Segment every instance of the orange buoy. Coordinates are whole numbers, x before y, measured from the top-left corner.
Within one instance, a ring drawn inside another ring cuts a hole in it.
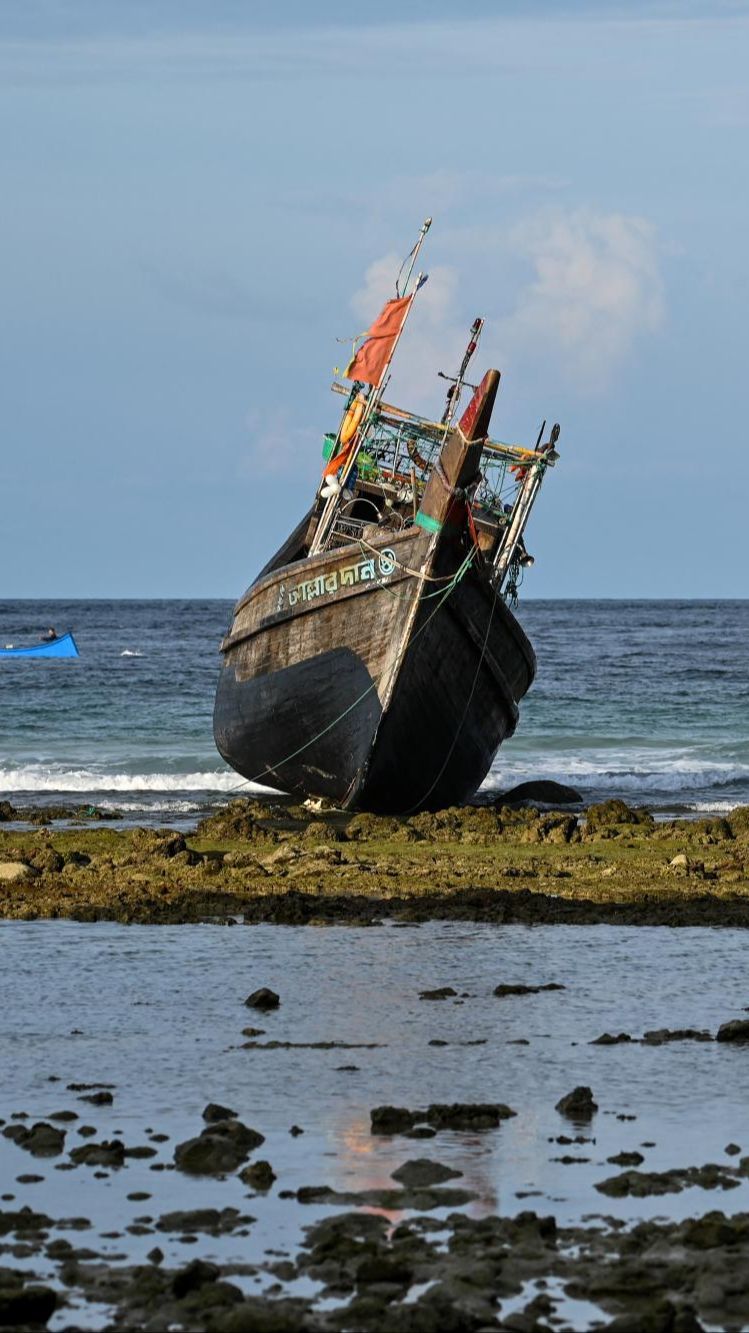
[[[366,401],[362,395],[358,395],[348,410],[342,424],[340,434],[340,443],[345,446],[352,440],[360,425],[365,411]]]

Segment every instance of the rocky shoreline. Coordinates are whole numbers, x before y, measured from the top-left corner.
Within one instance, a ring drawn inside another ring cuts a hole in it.
[[[628,1224],[605,1214],[586,1217],[581,1225],[559,1225],[553,1215],[522,1209],[513,1216],[470,1216],[457,1210],[477,1196],[460,1185],[461,1173],[442,1164],[433,1144],[429,1157],[411,1157],[392,1173],[393,1187],[341,1193],[323,1185],[278,1190],[278,1198],[317,1208],[297,1250],[267,1250],[244,1262],[213,1262],[197,1257],[179,1265],[165,1263],[167,1241],[206,1248],[211,1238],[252,1236],[255,1210],[277,1181],[271,1164],[261,1159],[245,1165],[265,1141],[262,1133],[242,1123],[230,1108],[210,1103],[197,1136],[172,1148],[166,1134],[148,1134],[149,1143],[127,1146],[118,1139],[94,1141],[96,1126],[85,1126],[86,1140],[63,1156],[79,1115],[68,1109],[30,1126],[24,1112],[14,1115],[1,1131],[34,1158],[36,1169],[87,1170],[104,1182],[139,1158],[151,1157],[151,1171],[170,1170],[230,1183],[234,1171],[249,1189],[248,1208],[201,1207],[159,1212],[159,1176],[148,1189],[127,1194],[140,1210],[133,1221],[101,1236],[127,1247],[128,1236],[149,1237],[145,1263],[105,1253],[87,1216],[52,1217],[43,1209],[17,1205],[13,1193],[4,1193],[0,1217],[0,1324],[17,1328],[42,1328],[54,1314],[57,1328],[88,1327],[87,1307],[98,1327],[153,1330],[200,1327],[215,1333],[332,1333],[336,1330],[392,1330],[396,1333],[477,1333],[491,1329],[539,1333],[593,1326],[615,1333],[700,1333],[704,1325],[740,1330],[749,1322],[749,1293],[742,1271],[749,1254],[749,1214],[717,1210],[676,1222],[659,1219]],[[514,1111],[505,1106],[458,1104],[414,1112],[390,1106],[372,1109],[372,1133],[387,1134],[406,1151],[420,1126],[433,1137],[446,1128],[489,1134]],[[733,1188],[749,1174],[749,1157],[734,1167],[724,1163],[651,1174],[628,1170],[601,1183],[601,1192],[616,1195],[613,1183],[641,1179],[640,1195],[669,1193],[688,1183],[709,1190]],[[598,1109],[588,1088],[577,1088],[556,1109],[589,1135],[559,1136],[558,1142],[590,1144],[590,1120]],[[254,1294],[249,1283],[261,1283],[263,1294]],[[321,1213],[321,1206],[348,1209]]]
[[[220,1008],[209,1039],[241,1100],[214,1076],[187,1115],[184,1084],[135,1115],[129,1068],[85,1054],[99,1015],[99,990],[78,1017],[78,989],[64,1028],[75,1023],[68,1055],[36,1066],[20,1109],[6,1098],[0,1108],[0,1327],[207,1329],[209,1333],[562,1333],[597,1326],[613,1333],[700,1333],[749,1327],[749,1145],[743,1143],[740,1103],[721,1136],[689,1152],[669,1121],[672,1150],[662,1150],[647,1102],[659,1068],[674,1062],[673,1097],[681,1096],[687,1051],[690,1077],[719,1088],[738,1079],[749,1048],[742,987],[727,988],[724,1009],[695,1002],[654,1011],[630,1000],[602,1018],[594,984],[592,1021],[569,1009],[556,1023],[553,1013],[575,996],[575,969],[520,968],[511,952],[498,951],[489,981],[432,970],[408,978],[425,1048],[479,1047],[482,1076],[463,1079],[470,1052],[439,1049],[438,1061],[455,1059],[455,1083],[430,1085],[418,1060],[395,1093],[379,1074],[341,1166],[352,1122],[329,1113],[341,1101],[341,1082],[371,1062],[396,1060],[389,1028],[329,1026],[321,1018],[315,980],[295,1007],[290,974],[272,969],[260,934],[200,932],[217,944],[221,977],[236,943],[249,982]],[[189,835],[169,830],[115,829],[93,811],[3,809],[0,823],[0,913],[6,918],[378,926],[366,945],[425,937],[392,928],[437,918],[492,922],[749,925],[749,809],[723,819],[659,823],[617,801],[591,807],[584,814],[504,806],[444,811],[406,821],[240,800],[203,820]],[[513,1126],[528,1135],[547,1180],[517,1177],[510,1188]],[[269,1063],[285,1062],[280,1113],[261,1095]],[[311,1078],[323,1086],[326,1139],[314,1149]],[[159,990],[139,1020],[117,1003],[125,1030],[157,1023]],[[147,1083],[159,1058],[143,1044],[132,1083]],[[535,1069],[555,1070],[542,1084],[521,1079],[515,1051]],[[611,1063],[625,1054],[631,1096],[622,1097]],[[198,1013],[204,976],[190,974],[185,999]],[[480,1027],[471,1015],[487,995],[498,1017]],[[541,1018],[511,1027],[513,1011],[540,1005]],[[587,1180],[584,1205],[571,1210],[564,1196]],[[498,1170],[470,1169],[477,1146]],[[245,946],[256,940],[263,964],[250,967]],[[152,932],[160,941],[197,937],[197,932]],[[270,1218],[294,1219],[277,1241]],[[46,931],[6,931],[10,944]]]
[[[236,801],[200,822],[192,834],[142,828],[113,829],[97,809],[15,807],[0,802],[0,916],[11,919],[62,918],[148,923],[194,922],[208,919],[252,923],[376,925],[383,917],[414,921],[449,918],[479,921],[578,924],[749,926],[749,807],[738,808],[725,818],[655,822],[650,814],[613,799],[582,812],[510,805],[459,808],[399,819],[244,799]]]

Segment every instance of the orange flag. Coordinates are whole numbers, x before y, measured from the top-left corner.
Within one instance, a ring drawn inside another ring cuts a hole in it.
[[[408,307],[413,295],[389,300],[369,330],[364,341],[347,366],[343,376],[347,378],[375,385],[379,382],[383,371],[392,353],[393,347],[405,320]]]

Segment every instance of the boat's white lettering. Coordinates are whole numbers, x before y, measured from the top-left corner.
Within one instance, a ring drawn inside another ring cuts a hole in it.
[[[391,577],[398,566],[393,549],[387,548],[375,556],[366,557],[355,563],[302,582],[287,590],[284,584],[278,591],[277,612],[283,610],[284,600],[288,595],[288,604],[291,609],[301,602],[310,602],[328,594],[336,593],[341,588],[350,587],[360,582],[377,581]]]

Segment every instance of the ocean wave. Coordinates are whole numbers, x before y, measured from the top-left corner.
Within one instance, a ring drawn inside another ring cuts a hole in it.
[[[197,771],[181,773],[142,773],[102,772],[86,768],[64,768],[51,765],[31,764],[16,768],[0,769],[0,792],[24,794],[43,793],[115,793],[119,792],[144,793],[188,793],[203,792],[215,794],[228,794],[234,791],[269,790],[256,783],[245,782],[235,773],[228,770]]]
[[[618,794],[631,792],[643,796],[699,792],[703,793],[724,788],[749,786],[749,764],[680,752],[667,752],[657,755],[650,749],[634,749],[594,751],[588,754],[555,752],[549,755],[528,753],[521,758],[500,753],[483,785],[483,790],[503,789],[524,781],[546,779],[597,791]]]
[[[142,652],[138,650],[134,650],[124,649],[120,654],[121,657],[132,657],[139,658],[145,656]]]
[[[736,803],[731,801],[721,800],[714,801],[700,801],[688,803],[684,806],[686,810],[693,813],[710,814],[727,814],[732,812],[736,807]]]

